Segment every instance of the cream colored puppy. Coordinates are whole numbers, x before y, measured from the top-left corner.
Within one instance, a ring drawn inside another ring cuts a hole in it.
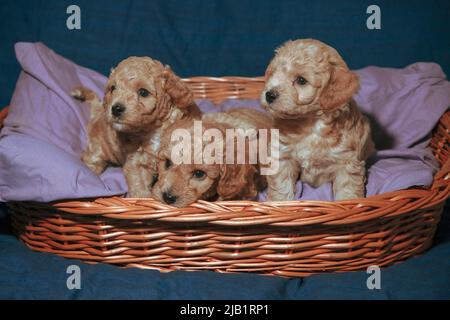
[[[274,119],[274,128],[280,129],[280,168],[277,174],[268,177],[268,200],[294,200],[296,182],[299,178],[313,187],[317,187],[328,181],[332,182],[335,199],[339,200],[364,197],[366,172],[365,162],[374,150],[369,121],[359,110],[352,98],[359,88],[358,76],[348,69],[347,65],[335,49],[312,38],[286,42],[281,48],[276,50],[276,54],[266,70],[266,84],[261,96],[262,104]]]

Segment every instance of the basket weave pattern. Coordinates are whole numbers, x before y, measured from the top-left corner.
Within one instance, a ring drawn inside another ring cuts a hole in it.
[[[450,194],[449,173],[450,169],[449,148],[450,112],[446,112],[436,127],[430,144],[441,167],[429,189],[417,188],[392,192],[360,199],[333,202],[315,201],[266,202],[238,201],[211,202],[199,201],[185,208],[175,208],[151,199],[133,199],[117,197],[60,201],[49,203],[25,202],[9,202],[8,206],[11,213],[13,229],[21,240],[33,250],[58,254],[67,258],[79,259],[84,261],[109,263],[125,267],[139,267],[164,271],[181,270],[211,270],[219,272],[250,272],[286,276],[306,276],[314,273],[351,271],[364,269],[371,265],[386,266],[422,252],[430,246],[446,199]],[[207,98],[217,103],[228,98],[258,98],[264,83],[262,78],[227,77],[223,78],[196,77],[184,80],[189,84],[197,98]]]

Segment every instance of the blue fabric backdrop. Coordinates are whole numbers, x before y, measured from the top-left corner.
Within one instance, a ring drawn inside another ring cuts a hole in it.
[[[421,0],[342,0],[306,0],[258,1],[240,0],[224,1],[190,0],[135,1],[129,0],[1,0],[0,8],[0,107],[8,104],[20,69],[14,57],[13,44],[18,41],[42,41],[56,51],[80,64],[106,74],[112,66],[129,55],[149,55],[171,65],[180,76],[207,75],[236,75],[255,76],[262,75],[277,46],[289,39],[312,37],[325,41],[337,49],[353,69],[370,65],[402,67],[417,61],[432,61],[440,63],[446,73],[450,74],[450,0],[425,1]],[[375,3],[381,7],[382,30],[368,30],[366,26],[367,6]],[[81,30],[67,30],[66,25],[66,8],[71,4],[77,4],[81,9]]]
[[[18,41],[42,41],[59,53],[82,65],[107,74],[111,66],[129,55],[149,55],[171,65],[180,76],[209,75],[236,75],[255,76],[262,75],[277,46],[288,39],[308,37],[318,38],[336,47],[353,69],[371,65],[401,67],[417,61],[433,61],[439,63],[446,73],[450,75],[450,4],[449,0],[371,1],[300,0],[290,1],[207,1],[193,0],[189,1],[71,0],[1,0],[0,8],[0,107],[8,104],[19,72],[19,67],[14,57],[13,44]],[[382,290],[368,290],[366,286],[367,273],[363,272],[321,275],[303,279],[288,279],[241,274],[228,275],[209,272],[177,272],[164,274],[154,271],[118,268],[106,265],[89,265],[52,255],[32,252],[11,235],[4,216],[0,209],[0,298],[71,298],[94,299],[118,298],[159,299],[291,299],[331,298],[346,299],[433,298],[450,299],[450,223],[448,211],[444,214],[433,249],[423,255],[382,270]],[[382,15],[382,30],[369,31],[366,27],[366,7],[374,2],[380,6]],[[82,290],[69,291],[66,287],[66,267],[75,263],[82,269]],[[81,7],[82,29],[71,31],[66,28],[66,9],[72,3]]]
[[[336,274],[317,275],[306,278],[295,278],[291,279],[251,274],[222,274],[211,272],[183,272],[161,273],[152,270],[124,269],[105,264],[89,265],[76,260],[69,260],[55,255],[33,252],[15,238],[8,229],[5,218],[1,219],[1,203],[0,206],[0,299],[193,299],[219,299],[223,300],[240,299],[262,300],[267,299],[444,299],[450,300],[450,213],[446,211],[439,226],[433,247],[424,254],[393,266],[381,269],[381,290],[369,290],[365,284],[369,276],[365,271]],[[81,268],[81,290],[67,290],[66,283],[68,276],[67,267],[75,264]]]

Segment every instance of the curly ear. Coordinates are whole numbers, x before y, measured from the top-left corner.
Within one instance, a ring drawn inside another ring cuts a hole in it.
[[[173,72],[170,67],[166,66],[164,72],[163,70],[164,88],[165,92],[169,95],[171,100],[173,104],[179,108],[183,109],[195,104],[194,98],[192,93],[188,86],[177,76]]]
[[[239,165],[233,164],[224,164],[221,168],[220,177],[217,188],[217,193],[221,199],[247,199],[256,197],[257,193],[255,182],[255,175],[257,172],[256,168],[252,165],[246,164]]]
[[[349,70],[347,66],[339,63],[332,63],[332,69],[331,73],[330,78],[326,86],[322,91],[320,99],[320,103],[323,109],[328,110],[334,109],[341,106],[352,98],[353,95],[358,91],[359,87],[359,83],[358,76],[353,72]]]

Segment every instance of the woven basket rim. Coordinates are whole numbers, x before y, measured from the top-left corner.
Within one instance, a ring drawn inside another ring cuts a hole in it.
[[[385,266],[402,261],[425,250],[430,247],[443,209],[444,202],[450,194],[450,110],[441,117],[429,145],[441,167],[434,177],[432,186],[426,189],[418,187],[344,201],[322,201],[302,200],[278,202],[232,201],[211,202],[199,201],[184,208],[175,208],[152,199],[136,199],[113,196],[100,198],[59,200],[47,203],[32,201],[7,202],[11,215],[11,225],[15,234],[32,250],[56,254],[68,258],[94,263],[102,262],[125,267],[136,267],[164,271],[185,270],[190,271],[207,270],[219,272],[250,272],[289,277],[302,277],[319,273],[363,270],[372,265]],[[264,82],[264,78],[230,77],[193,77],[185,80],[197,99],[205,98],[215,103],[228,99],[254,99],[260,95]],[[4,108],[0,113],[0,129],[8,111]]]
[[[201,200],[184,208],[178,208],[167,205],[152,199],[141,199],[123,198],[118,196],[80,199],[63,199],[46,203],[31,201],[20,202],[16,201],[10,202],[11,205],[22,205],[46,208],[73,214],[103,216],[113,219],[148,220],[155,220],[171,222],[194,223],[201,222],[222,225],[243,226],[267,224],[277,226],[322,225],[342,225],[350,223],[359,223],[385,216],[402,214],[418,208],[432,208],[441,204],[450,194],[450,183],[449,179],[450,165],[450,157],[446,157],[445,161],[440,161],[441,167],[434,177],[433,184],[428,188],[414,188],[389,192],[356,199],[335,201],[301,200],[273,202],[262,202],[242,200],[238,201],[231,201],[209,202]],[[201,92],[208,84],[213,86],[226,84],[232,87],[252,83],[257,85],[250,89],[253,96],[259,89],[264,82],[264,77],[243,77],[239,76],[213,77],[198,76],[184,79],[193,89],[197,98],[202,96]],[[439,125],[443,125],[444,139],[437,148],[443,148],[445,143],[449,143],[450,112],[446,112],[442,117]],[[314,208],[319,208],[325,212],[315,217],[307,214],[303,218],[297,213],[291,213],[303,208],[305,213],[314,213]],[[7,114],[8,109],[0,110],[0,125]],[[231,99],[239,98],[231,88]],[[357,211],[365,212],[355,218]],[[243,88],[238,88],[236,92],[241,93]],[[286,218],[293,215],[291,219]]]

